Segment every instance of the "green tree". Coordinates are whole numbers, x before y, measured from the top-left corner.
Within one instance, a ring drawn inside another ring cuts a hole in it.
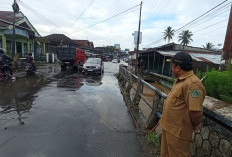
[[[178,41],[180,41],[182,45],[186,46],[192,41],[193,41],[191,37],[193,36],[192,32],[188,30],[184,30],[186,31],[183,31],[179,34],[178,39],[179,37]]]
[[[174,35],[175,30],[171,28],[173,27],[169,26],[168,25],[167,29],[164,30],[163,34],[163,38],[166,42],[167,39],[169,44],[170,40],[172,40],[172,38]]]
[[[202,45],[204,49],[213,50],[214,49],[214,45],[212,43],[208,42],[207,41],[206,45]]]

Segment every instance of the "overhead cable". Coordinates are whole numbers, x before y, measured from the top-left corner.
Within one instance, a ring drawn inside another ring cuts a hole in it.
[[[211,9],[198,17],[188,23],[176,30],[176,31],[180,30],[185,27],[197,20],[210,12],[223,4],[229,0],[226,0],[224,1]]]
[[[121,12],[106,19],[100,21],[96,23],[81,29],[73,32],[74,33],[75,33],[85,30],[89,28],[97,25],[104,22],[112,19],[129,11],[139,6],[141,4],[137,4],[139,5],[136,5],[128,9]]]
[[[87,6],[76,19],[72,25],[70,26],[73,27],[78,20],[82,17],[91,5],[93,2],[93,0],[91,0],[89,4]]]
[[[174,31],[177,32],[186,27],[187,26],[188,26],[199,19],[203,17],[209,13],[223,4],[229,0],[226,0],[221,3],[217,5],[211,9],[201,15],[189,22],[183,26],[179,28],[176,30]],[[163,38],[163,37],[155,41],[150,43],[151,44],[146,44],[148,45],[144,47],[146,47],[159,42],[164,39]]]

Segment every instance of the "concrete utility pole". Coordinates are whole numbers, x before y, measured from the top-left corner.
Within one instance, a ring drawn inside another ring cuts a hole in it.
[[[136,55],[135,70],[135,74],[137,74],[138,66],[138,56],[139,48],[140,34],[141,19],[142,5],[143,2],[141,1],[140,7],[140,11],[139,24],[138,30],[137,43]]]
[[[228,23],[227,30],[226,34],[225,39],[223,50],[224,55],[223,53],[224,57],[225,55],[226,64],[226,68],[228,68],[232,63],[232,13],[230,10],[230,15]],[[231,9],[232,11],[232,7],[231,5]]]
[[[13,27],[12,42],[11,50],[12,60],[15,54],[15,14],[19,12],[19,7],[16,1],[17,0],[14,0],[14,2],[12,6],[14,12],[13,17]]]

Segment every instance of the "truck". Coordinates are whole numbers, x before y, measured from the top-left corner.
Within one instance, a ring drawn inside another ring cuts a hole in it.
[[[67,66],[72,67],[76,69],[80,69],[83,65],[85,63],[86,59],[85,51],[81,49],[73,47],[57,47],[56,51],[57,53],[57,57],[59,61],[59,63],[61,67],[61,69],[66,69]]]

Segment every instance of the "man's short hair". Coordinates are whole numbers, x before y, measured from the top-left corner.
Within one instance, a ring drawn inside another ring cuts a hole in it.
[[[183,52],[180,52],[176,53],[172,59],[172,63],[177,66],[180,66],[181,69],[185,71],[191,71],[193,69],[192,62],[192,57],[187,53]]]

